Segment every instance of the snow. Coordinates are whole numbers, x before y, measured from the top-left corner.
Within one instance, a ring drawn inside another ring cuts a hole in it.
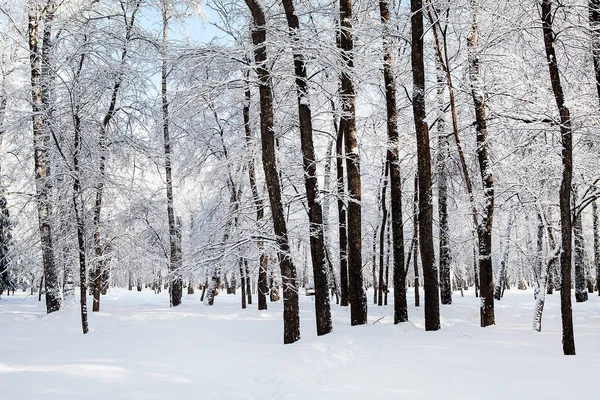
[[[200,303],[198,294],[185,297],[182,307],[168,309],[168,293],[156,295],[149,289],[141,292],[113,289],[102,300],[102,312],[90,315],[90,334],[82,335],[77,307],[49,315],[45,314],[43,302],[22,293],[0,299],[0,399],[36,398],[43,395],[45,399],[172,399],[194,397],[207,399],[397,399],[404,395],[417,399],[516,399],[597,398],[592,378],[600,367],[600,298],[593,294],[586,303],[573,303],[577,356],[562,356],[558,294],[547,296],[541,334],[531,330],[534,303],[532,291],[507,290],[504,299],[496,304],[496,327],[479,328],[479,301],[469,290],[462,299],[455,291],[453,305],[441,307],[442,331],[424,332],[423,309],[416,309],[410,296],[409,322],[395,326],[392,322],[392,306],[383,307],[369,306],[369,325],[357,327],[349,326],[349,309],[333,305],[334,333],[316,338],[313,297],[301,296],[302,340],[292,345],[282,345],[281,303],[269,303],[269,311],[257,311],[255,303],[241,311],[239,296],[219,294],[212,309]]]

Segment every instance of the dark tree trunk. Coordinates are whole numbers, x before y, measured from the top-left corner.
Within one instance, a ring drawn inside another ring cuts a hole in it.
[[[438,274],[435,257],[432,227],[433,221],[431,161],[428,127],[426,121],[425,96],[425,73],[423,51],[423,0],[411,0],[411,7],[412,45],[411,58],[413,81],[413,110],[417,141],[417,153],[419,197],[419,221],[418,226],[420,251],[424,278],[425,330],[440,330]]]
[[[480,318],[482,327],[490,326],[495,324],[494,305],[494,288],[492,262],[492,231],[494,204],[494,184],[491,161],[488,150],[487,126],[485,106],[485,98],[479,70],[479,59],[477,46],[478,40],[478,24],[479,0],[471,0],[472,17],[471,26],[471,32],[468,40],[469,72],[472,98],[474,102],[476,129],[477,153],[481,177],[483,184],[484,203],[482,217],[477,227],[479,251],[479,280],[481,295]]]
[[[257,245],[261,251],[259,261],[258,284],[258,310],[267,310],[267,295],[269,291],[268,282],[268,257],[264,250],[264,243],[261,239]],[[253,201],[256,209],[256,219],[258,223],[264,218],[264,206],[257,187],[255,170],[254,157],[250,156],[248,162],[248,172]],[[245,101],[243,109],[244,126],[245,130],[246,148],[249,154],[254,154],[251,150],[253,139],[253,135],[250,123],[250,114],[251,94],[250,85],[245,85]],[[245,72],[246,79],[248,79],[248,73]]]
[[[270,201],[274,230],[278,246],[278,252],[284,295],[284,344],[290,344],[300,339],[298,294],[296,280],[296,271],[291,259],[286,222],[283,207],[281,190],[276,162],[273,108],[273,96],[271,88],[271,77],[267,65],[266,40],[266,26],[265,14],[261,4],[256,0],[245,0],[253,16],[253,23],[252,36],[254,47],[254,55],[257,74],[259,79],[262,155],[264,172]]]
[[[300,131],[301,147],[303,155],[304,176],[309,214],[309,220],[310,226],[309,231],[311,255],[315,293],[315,304],[317,335],[323,335],[332,331],[332,326],[325,255],[325,247],[323,231],[323,214],[321,205],[318,201],[318,185],[316,167],[316,160],[313,141],[312,117],[307,84],[307,74],[304,57],[300,49],[299,30],[299,22],[294,7],[293,0],[282,0],[288,24],[290,34],[295,46],[293,50],[294,67],[296,78],[296,84]]]
[[[50,129],[48,120],[50,68],[50,56],[52,47],[51,38],[51,31],[56,4],[53,0],[49,0],[46,5],[44,14],[41,18],[43,25],[43,35],[41,51],[38,46],[40,17],[34,3],[30,3],[28,22],[28,36],[30,55],[31,76],[32,116],[34,151],[36,201],[41,242],[44,277],[46,285],[46,308],[48,313],[60,310],[62,304],[58,274],[55,263],[54,249],[51,224],[52,208],[50,197],[52,193],[49,155],[48,150],[50,143]]]
[[[553,30],[553,21],[552,0],[541,0],[542,24],[546,57],[548,63],[550,79],[561,123],[560,127],[562,148],[562,177],[559,195],[562,242],[562,251],[560,255],[561,275],[561,287],[560,292],[561,298],[562,335],[563,351],[565,355],[575,355],[575,350],[571,298],[571,273],[572,251],[572,229],[571,198],[573,158],[572,153],[572,136],[570,112],[564,101],[564,96],[560,78],[560,74],[554,45],[555,41],[555,34]]]
[[[420,295],[419,290],[420,284],[418,262],[418,255],[419,237],[418,235],[419,231],[418,227],[419,221],[418,209],[419,211],[418,180],[418,176],[415,174],[414,183],[413,212],[413,243],[411,247],[413,254],[414,287],[415,307],[420,307]],[[407,266],[408,271],[409,266]]]
[[[575,270],[575,296],[576,302],[584,302],[588,300],[588,294],[586,284],[585,248],[581,212],[576,212],[573,218],[574,256],[573,258]],[[573,209],[574,209],[577,202],[578,192],[576,185],[573,189],[572,199]]]
[[[81,144],[81,126],[80,103],[76,103],[73,116],[74,126],[73,159],[73,186],[72,199],[76,222],[79,266],[80,290],[80,308],[82,328],[83,334],[88,333],[87,296],[87,274],[86,269],[87,263],[86,258],[85,243],[84,222],[82,216],[83,211],[82,206],[83,201],[82,199],[80,175],[80,165],[79,167]],[[75,78],[75,81],[78,82],[83,66],[85,59],[85,52],[80,58]],[[131,291],[131,274],[130,272],[129,287]]]
[[[346,194],[344,178],[344,170],[343,159],[344,155],[343,148],[343,128],[340,126],[336,142],[336,156],[337,178],[337,195],[339,244],[340,270],[340,306],[349,306],[348,281],[347,234],[347,225],[346,206],[344,200]],[[344,125],[343,119],[339,125]]]
[[[250,305],[252,304],[252,288],[251,277],[249,272],[248,261],[244,259],[244,269],[246,280],[246,286],[247,304]]]
[[[362,264],[362,228],[360,160],[356,130],[355,111],[355,88],[350,74],[354,67],[353,61],[352,0],[340,0],[340,47],[342,51],[343,67],[342,65],[340,94],[342,107],[341,128],[343,132],[346,157],[346,166],[348,185],[348,213],[347,217],[349,298],[351,307],[351,325],[361,325],[367,323],[367,301],[363,283]]]
[[[597,202],[595,199],[592,204],[593,218],[593,227],[594,249],[594,263],[596,275],[596,287],[600,296],[600,221],[598,213],[598,207]]]
[[[394,295],[394,323],[404,322],[408,320],[406,293],[406,280],[404,272],[404,242],[402,210],[402,195],[400,163],[398,152],[398,122],[396,96],[396,84],[393,69],[393,44],[389,29],[390,16],[389,5],[389,0],[380,0],[379,4],[381,21],[384,25],[383,49],[384,53],[383,59],[386,102],[387,128],[388,140],[387,147],[387,160],[390,177],[391,226],[393,239],[392,246],[394,269],[393,275]],[[388,289],[386,285],[386,297]]]
[[[380,208],[382,215],[382,219],[380,227],[379,236],[379,295],[378,306],[382,306],[383,302],[384,280],[384,270],[385,242],[387,219],[388,212],[387,207],[386,197],[388,181],[389,167],[389,162],[386,160],[381,188],[380,203]]]
[[[239,268],[240,272],[241,288],[241,308],[244,309],[246,308],[246,285],[247,279],[246,272],[244,266],[244,260],[241,258],[239,258],[238,263]]]
[[[440,281],[440,295],[441,303],[445,305],[452,304],[452,288],[451,265],[451,257],[449,245],[449,231],[447,206],[448,198],[448,169],[446,163],[449,153],[449,144],[446,130],[445,115],[444,92],[444,72],[442,66],[438,59],[437,68],[437,95],[439,114],[437,124],[438,141],[437,164],[438,206],[439,236],[439,259]]]

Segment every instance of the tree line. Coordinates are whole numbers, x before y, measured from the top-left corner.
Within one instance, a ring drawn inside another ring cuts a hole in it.
[[[199,287],[206,305],[212,306],[221,290],[242,291],[242,308],[258,296],[258,309],[266,309],[269,301],[283,300],[284,344],[300,340],[299,293],[314,290],[317,335],[332,332],[331,303],[349,306],[351,325],[367,324],[367,289],[373,287],[374,304],[387,304],[388,292],[393,292],[394,324],[408,321],[407,289],[412,286],[418,306],[422,287],[426,330],[440,330],[440,304],[451,305],[453,292],[472,288],[481,299],[480,326],[496,325],[494,305],[511,286],[535,288],[534,329],[540,331],[545,295],[560,290],[564,354],[575,354],[571,291],[574,285],[576,302],[584,302],[600,281],[600,238],[597,207],[598,109],[600,102],[600,4],[598,0],[562,2],[535,0],[519,3],[485,0],[338,1],[209,1],[203,10],[190,0],[110,0],[87,3],[51,0],[3,1],[0,5],[2,76],[0,91],[0,293],[22,288],[45,293],[47,313],[60,310],[79,284],[82,331],[87,334],[87,294],[96,313],[110,285],[168,290],[171,307],[182,303],[184,286],[190,295]],[[216,34],[210,38],[192,35],[206,12]]]

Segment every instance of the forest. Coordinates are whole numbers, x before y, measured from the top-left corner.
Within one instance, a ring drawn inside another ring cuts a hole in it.
[[[579,380],[600,360],[600,225],[598,205],[600,190],[600,0],[377,0],[0,0],[0,322],[14,335],[3,338],[2,355],[21,334],[44,339],[38,352],[65,348],[63,369],[73,367],[76,348],[87,355],[82,337],[96,336],[100,349],[121,334],[128,343],[145,334],[177,338],[179,325],[204,332],[202,342],[220,343],[211,357],[255,353],[257,346],[286,344],[266,366],[294,357],[289,373],[314,368],[323,375],[341,363],[371,363],[362,354],[381,352],[379,360],[391,359],[404,335],[430,346],[465,346],[454,341],[466,336],[479,341],[460,362],[502,364],[508,381],[520,380],[502,346],[530,347],[532,370],[549,354],[574,354],[581,338],[578,369],[562,375],[550,368],[567,368],[563,358],[551,358],[538,385],[555,375],[575,389],[537,394],[589,394]],[[278,398],[281,392],[259,392],[272,385],[234,371],[231,376],[257,391],[224,394],[215,389],[208,398]],[[50,367],[0,365],[0,380],[29,370],[44,375]],[[425,370],[438,353],[409,347],[405,353]],[[81,364],[110,381],[122,372]],[[193,335],[169,355],[196,351]],[[393,394],[377,388],[343,398]],[[248,348],[229,336],[248,332]],[[485,341],[505,343],[488,355]],[[464,368],[454,384],[472,380]],[[493,396],[520,396],[509,387]],[[35,351],[24,345],[15,360]],[[442,396],[429,387],[422,398]],[[317,394],[310,386],[296,393]],[[325,391],[316,398],[338,398]],[[278,390],[293,383],[280,379]]]

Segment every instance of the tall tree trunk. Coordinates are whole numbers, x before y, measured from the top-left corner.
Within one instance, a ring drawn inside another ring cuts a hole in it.
[[[437,161],[438,209],[439,233],[439,259],[440,281],[440,293],[441,303],[445,305],[452,304],[452,287],[451,264],[451,257],[449,243],[449,230],[447,204],[448,200],[448,168],[446,164],[449,153],[449,144],[446,129],[444,97],[444,71],[439,58],[436,64],[437,80],[437,95],[439,114],[437,124],[438,142]]]
[[[244,260],[240,257],[238,260],[238,264],[240,272],[241,288],[241,307],[242,309],[246,309],[246,284],[248,277],[246,276],[246,272],[244,266]]]
[[[300,49],[299,30],[299,22],[294,7],[293,0],[282,0],[290,33],[294,44],[293,54],[300,129],[301,148],[303,155],[304,177],[309,213],[309,219],[310,227],[309,231],[311,255],[315,293],[315,304],[317,335],[323,335],[332,331],[332,326],[325,255],[325,246],[323,232],[323,214],[321,206],[318,200],[318,184],[316,168],[316,161],[313,140],[312,116],[307,84],[307,74],[304,57]]]
[[[172,306],[177,306],[181,304],[182,296],[182,279],[178,272],[179,261],[181,257],[177,240],[177,235],[174,206],[171,152],[171,142],[169,128],[168,76],[167,50],[169,11],[167,1],[161,1],[161,9],[162,19],[161,68],[161,88],[163,141],[165,162],[165,177],[167,201],[167,213],[169,230],[170,256],[169,264],[170,280],[170,289],[172,302]]]
[[[87,265],[85,243],[85,236],[82,204],[83,204],[79,163],[80,159],[81,143],[81,131],[82,131],[80,110],[81,102],[76,102],[73,112],[74,131],[73,152],[73,186],[72,199],[76,222],[78,251],[80,288],[80,311],[83,335],[88,333],[87,291]],[[85,60],[85,52],[80,57],[77,71],[75,77],[75,82],[78,83],[83,67]]]
[[[343,146],[343,132],[342,125],[344,125],[344,121],[340,119],[340,128],[337,136],[336,145],[336,159],[337,181],[336,189],[337,195],[338,220],[340,271],[340,306],[349,306],[348,268],[347,245],[347,222],[346,207],[344,199],[346,195],[344,176],[344,170],[343,159],[344,155]]]
[[[583,235],[583,230],[581,212],[576,212],[573,218],[574,256],[573,258],[575,270],[575,296],[576,302],[584,302],[588,300],[588,294],[586,286],[585,246]],[[573,186],[572,199],[573,209],[575,209],[575,204],[577,203],[578,191],[577,186]]]
[[[389,0],[379,0],[380,20],[384,26],[383,45],[384,57],[383,55],[384,78],[386,101],[387,129],[388,138],[387,147],[387,160],[390,173],[390,190],[391,224],[393,239],[392,245],[394,269],[393,275],[394,293],[394,323],[404,322],[408,320],[406,293],[406,281],[404,271],[404,240],[402,210],[402,194],[400,164],[398,152],[398,123],[396,93],[396,84],[393,69],[393,42],[389,30],[390,15],[389,6]]]
[[[284,344],[296,342],[300,337],[299,320],[299,309],[295,267],[291,260],[286,222],[283,207],[281,190],[276,162],[273,108],[273,94],[271,88],[271,77],[267,65],[266,38],[266,23],[264,10],[258,0],[244,0],[252,13],[253,21],[252,37],[254,46],[254,55],[257,74],[259,79],[262,155],[264,171],[268,190],[275,235],[278,246],[278,253],[284,293]]]
[[[425,330],[440,330],[439,303],[438,273],[435,256],[432,227],[433,221],[431,161],[428,127],[426,121],[425,96],[425,72],[423,52],[423,38],[424,34],[423,21],[423,0],[411,0],[411,7],[412,45],[411,58],[413,81],[413,111],[417,140],[417,153],[419,197],[419,244],[424,278]]]
[[[419,290],[420,284],[418,264],[418,251],[419,241],[418,236],[419,232],[418,225],[419,221],[418,212],[419,208],[418,183],[418,177],[415,173],[414,184],[413,211],[413,242],[411,246],[413,254],[414,287],[415,307],[420,307],[420,299]],[[410,268],[407,266],[407,270]]]
[[[565,355],[575,355],[575,347],[572,315],[571,294],[572,232],[571,198],[573,161],[572,150],[572,134],[570,112],[565,104],[559,69],[554,45],[555,41],[555,34],[553,30],[553,21],[552,0],[541,0],[541,14],[546,58],[548,63],[550,80],[560,118],[560,124],[562,151],[562,179],[559,193],[562,251],[560,256],[561,274],[561,306],[563,351]]]
[[[46,305],[47,313],[58,311],[62,305],[59,280],[55,262],[51,223],[52,207],[50,199],[51,194],[50,163],[48,152],[48,148],[50,144],[50,122],[47,118],[47,110],[49,99],[49,79],[46,75],[50,73],[50,54],[52,46],[51,39],[51,30],[56,4],[53,0],[49,0],[45,6],[45,10],[41,19],[43,26],[42,49],[38,48],[40,15],[35,2],[31,1],[28,7],[28,38],[30,54],[32,109],[33,113],[32,117],[34,149],[36,200],[42,252],[44,276],[46,284]]]
[[[245,96],[245,100],[243,108],[243,112],[246,146],[247,153],[250,154],[248,161],[248,169],[249,181],[252,194],[252,198],[256,209],[256,219],[258,224],[264,217],[264,205],[259,193],[256,181],[256,177],[254,159],[252,148],[253,140],[253,135],[250,122],[251,89],[247,83],[244,90]],[[258,285],[258,310],[267,310],[267,301],[266,297],[269,291],[268,282],[268,257],[264,249],[264,243],[261,239],[257,244],[261,252],[259,260]],[[249,72],[245,70],[245,77],[247,81],[249,77]]]
[[[380,208],[382,215],[382,219],[380,227],[379,238],[379,295],[378,306],[381,306],[383,302],[384,278],[384,270],[385,242],[387,219],[388,214],[386,196],[388,183],[389,165],[388,159],[386,160],[382,182],[380,200]],[[387,156],[389,158],[389,152]]]
[[[592,204],[593,220],[593,227],[594,249],[594,263],[596,275],[596,287],[600,297],[600,219],[598,213],[598,207],[597,202],[595,199]]]
[[[361,325],[367,323],[367,301],[363,283],[362,264],[362,228],[360,160],[356,130],[355,111],[355,91],[350,72],[354,69],[353,60],[354,51],[353,47],[352,16],[352,0],[340,0],[340,46],[342,53],[343,65],[341,75],[341,86],[340,93],[342,108],[341,127],[343,131],[346,159],[346,167],[348,183],[348,213],[347,217],[349,298],[351,307],[351,325]]]
[[[483,184],[484,203],[482,217],[477,227],[479,250],[479,279],[481,295],[480,318],[482,327],[490,326],[495,324],[494,305],[494,290],[492,260],[492,231],[494,204],[494,184],[491,161],[489,156],[488,147],[487,126],[485,106],[485,98],[479,70],[478,39],[478,26],[479,0],[471,0],[471,9],[472,15],[470,35],[468,39],[469,73],[471,92],[474,104],[476,123],[477,153],[481,177]]]
[[[334,139],[330,138],[327,148],[324,176],[324,190],[325,194],[322,201],[323,217],[323,231],[326,262],[328,266],[328,278],[330,287],[336,297],[336,304],[339,304],[340,298],[339,287],[339,283],[336,269],[332,261],[332,257],[333,251],[331,241],[331,230],[329,222],[330,201],[331,189],[331,166],[333,157]],[[337,136],[337,122],[334,116],[335,127],[333,128]]]

